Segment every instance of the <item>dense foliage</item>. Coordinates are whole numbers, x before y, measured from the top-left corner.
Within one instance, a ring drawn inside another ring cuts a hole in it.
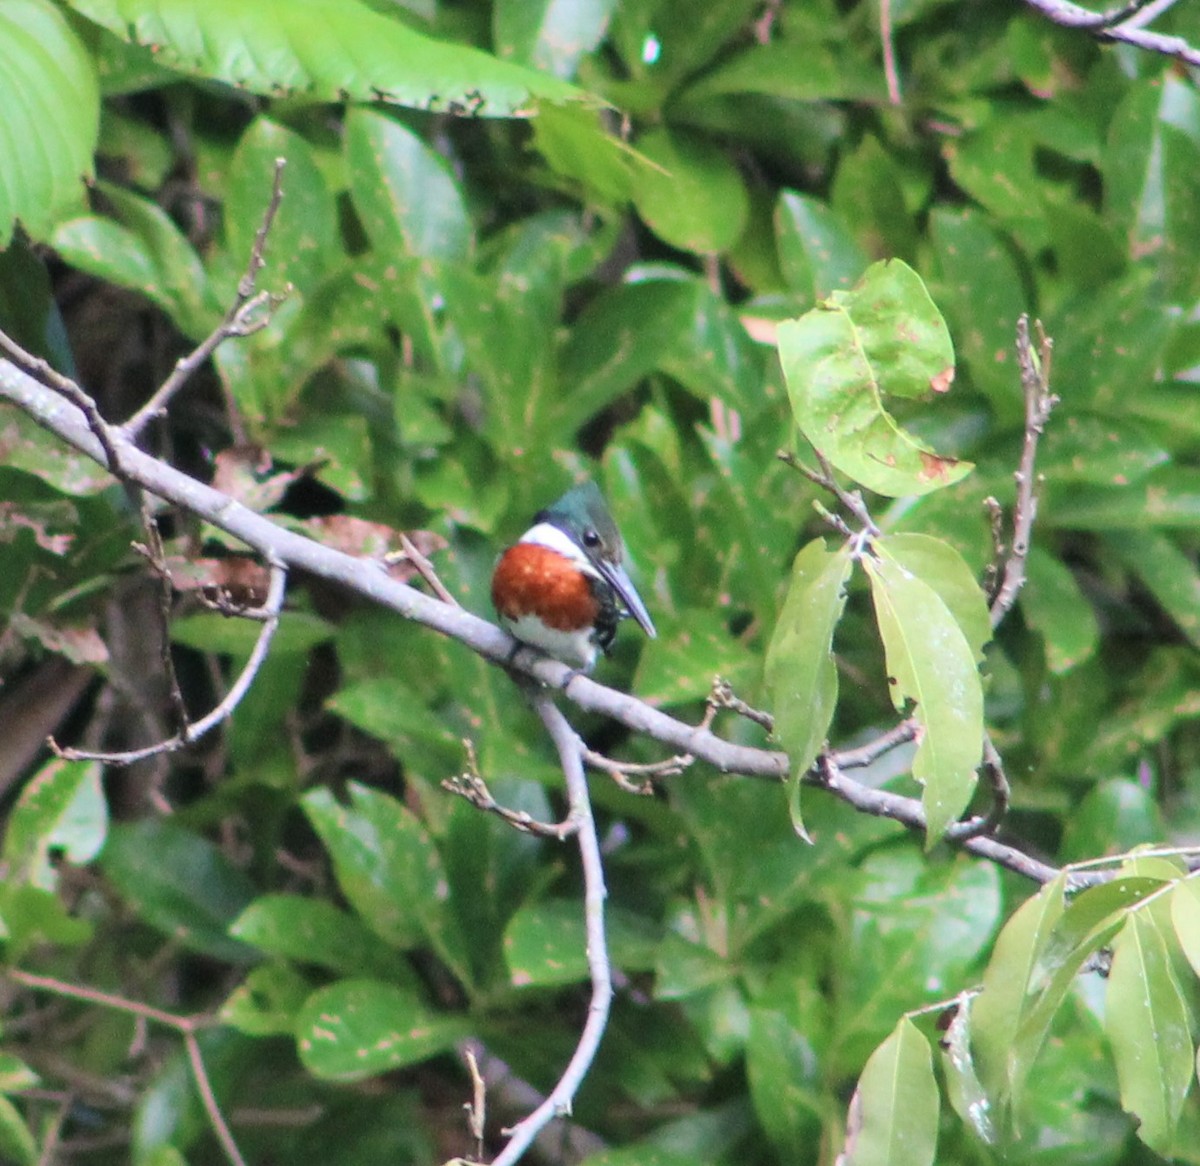
[[[282,525],[358,556],[381,556],[407,531],[462,606],[487,618],[495,553],[574,480],[594,476],[610,500],[660,636],[625,631],[595,679],[697,723],[718,674],[741,700],[774,713],[777,737],[727,708],[714,723],[730,742],[789,751],[788,785],[694,764],[638,795],[639,776],[590,778],[604,854],[616,1005],[566,1132],[539,1153],[599,1163],[829,1163],[848,1146],[849,1162],[1200,1163],[1195,1047],[1200,908],[1183,849],[1200,833],[1200,97],[1187,66],[993,0],[720,0],[381,2],[362,0],[0,0],[0,327],[84,388],[110,422],[136,417],[141,447]],[[589,1003],[581,873],[573,844],[522,832],[441,787],[469,769],[504,807],[550,822],[564,814],[560,760],[511,675],[468,647],[313,574],[291,573],[279,631],[232,719],[191,747],[121,765],[51,756],[44,738],[98,753],[153,744],[222,699],[259,630],[230,611],[261,599],[266,577],[219,525],[141,494],[7,404],[2,408],[0,786],[5,791],[0,1159],[23,1162],[424,1164],[479,1151],[465,1121],[467,1041],[492,1073],[487,1158],[568,1063]],[[1053,410],[1037,450],[1038,510],[1018,603],[992,634],[988,605],[1011,550],[1015,471],[1034,438],[1013,339],[1026,312],[1053,338]],[[870,743],[913,712],[918,730],[856,777],[923,800],[927,835],[830,796],[810,768],[825,746]],[[977,778],[984,728],[1012,790],[997,844],[1033,858],[1045,884],[941,835],[994,796]],[[561,699],[591,748],[637,766],[672,750]],[[238,307],[237,327],[155,417],[137,414],[173,368]],[[243,284],[280,159],[287,160],[255,299]],[[1161,29],[1200,44],[1200,8],[1182,3],[1159,18]]]

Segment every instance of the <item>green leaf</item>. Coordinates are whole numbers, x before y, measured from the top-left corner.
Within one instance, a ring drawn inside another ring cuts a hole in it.
[[[466,1019],[430,1013],[414,993],[383,982],[368,980],[342,980],[311,995],[296,1017],[295,1032],[300,1059],[313,1074],[326,1080],[353,1081],[424,1060],[449,1048],[471,1030]]]
[[[357,108],[346,119],[346,149],[353,201],[376,250],[388,256],[390,262],[397,257],[458,261],[468,257],[472,244],[472,229],[458,185],[444,160],[408,128],[386,115]]]
[[[497,53],[501,58],[514,60],[564,80],[572,78],[582,56],[597,47],[603,37],[617,0],[577,0],[567,5],[550,0],[497,0],[493,10],[494,41]]]
[[[971,470],[970,464],[937,455],[902,429],[884,407],[888,396],[911,400],[949,389],[954,373],[954,356],[946,326],[916,273],[899,260],[873,264],[852,292],[836,292],[803,317],[780,324],[777,331],[780,355],[796,422],[807,440],[838,468],[877,493],[894,496],[925,493],[960,480]]]
[[[1036,546],[1029,548],[1026,566],[1026,582],[1020,594],[1021,608],[1030,627],[1041,634],[1044,639],[1047,665],[1054,674],[1064,674],[1091,657],[1099,644],[1100,629],[1093,607],[1080,589],[1071,571],[1057,558]]]
[[[1194,876],[1179,882],[1171,896],[1172,923],[1181,949],[1196,975],[1200,978],[1200,885]]]
[[[977,663],[983,663],[983,647],[992,639],[991,619],[985,595],[966,560],[953,546],[939,538],[919,533],[894,533],[886,535],[886,552],[903,567],[935,591],[953,616],[974,654]]]
[[[637,140],[637,151],[651,164],[637,168],[632,197],[640,216],[659,237],[678,250],[718,254],[730,248],[745,228],[749,209],[748,195],[737,168],[722,151],[703,138],[658,127]]]
[[[844,1160],[848,1166],[921,1166],[935,1161],[940,1104],[928,1041],[906,1016],[901,1019],[894,1031],[868,1060],[851,1103]]]
[[[917,752],[913,760],[912,774],[924,787],[922,798],[927,820],[926,846],[931,848],[967,806],[973,793],[982,752],[983,722],[982,687],[973,650],[955,619],[936,591],[892,557],[883,538],[863,561],[870,581],[877,622],[884,645],[893,701],[898,711],[907,709],[910,701],[921,729]]]
[[[954,1014],[940,1042],[942,1055],[941,1060],[948,1098],[956,1113],[981,1141],[991,1146],[996,1140],[996,1132],[991,1113],[991,1105],[976,1070],[970,1042],[972,996],[964,992],[952,1006]]]
[[[1180,549],[1175,539],[1166,534],[1144,529],[1130,529],[1105,539],[1105,544],[1145,585],[1156,600],[1194,647],[1200,647],[1200,574],[1192,556]]]
[[[972,1039],[980,1075],[989,1097],[998,1105],[1011,1098],[1016,1083],[1029,1069],[1016,1058],[1015,1042],[1028,996],[1035,988],[1034,974],[1040,958],[1065,910],[1064,893],[1067,875],[1059,875],[1024,903],[1001,930],[983,979],[983,990],[972,1006]]]
[[[1128,851],[1150,839],[1167,837],[1167,830],[1157,800],[1147,785],[1127,779],[1115,778],[1096,784],[1072,810],[1067,821],[1059,856],[1064,861],[1080,861],[1106,854],[1116,854]]]
[[[325,900],[304,898],[295,895],[271,894],[254,899],[230,926],[231,935],[267,953],[349,974],[365,972],[382,975],[394,974],[397,962],[393,953],[356,919]]]
[[[1152,911],[1134,911],[1114,943],[1114,955],[1106,992],[1105,1024],[1116,1064],[1123,1108],[1138,1119],[1138,1137],[1162,1155],[1170,1156],[1185,1097],[1195,1074],[1190,1026],[1190,1011],[1173,968],[1170,948]]]
[[[524,905],[514,914],[505,931],[504,949],[512,983],[517,987],[542,986],[574,983],[588,979],[587,940],[582,903],[572,900],[545,900]],[[644,971],[654,967],[659,937],[657,931],[639,917],[627,911],[610,909],[606,914],[610,961],[625,972]]]
[[[0,1093],[11,1093],[20,1092],[35,1087],[41,1083],[41,1078],[23,1061],[12,1053],[0,1052]]]
[[[56,759],[49,762],[26,784],[10,814],[3,850],[8,879],[19,879],[48,891],[54,890],[58,882],[58,873],[53,859],[59,854],[78,867],[90,862],[103,848],[108,826],[107,807],[101,785],[101,771],[98,763],[68,762]]]
[[[220,1021],[250,1036],[262,1037],[294,1034],[298,1012],[312,993],[312,986],[304,976],[286,964],[272,963],[252,969],[221,1007],[218,1014]]]
[[[36,476],[61,493],[72,496],[95,494],[112,487],[113,478],[93,460],[82,454],[45,440],[45,432],[23,411],[7,403],[0,403],[0,446],[4,451],[4,466]]]
[[[746,1045],[746,1073],[755,1110],[762,1125],[784,1161],[803,1160],[805,1150],[819,1140],[826,1103],[818,1068],[820,1061],[808,1037],[796,1029],[782,1013],[757,1007],[751,1011],[750,1030]]]
[[[482,117],[530,116],[537,100],[564,101],[579,97],[579,91],[561,81],[468,47],[434,40],[356,0],[307,0],[302,4],[281,2],[246,5],[227,0],[197,6],[164,0],[74,0],[71,7],[129,43],[153,47],[156,60],[175,69],[271,97],[296,96],[313,103],[382,101],[426,110]]]
[[[105,875],[144,921],[186,947],[238,965],[256,960],[253,949],[227,935],[229,925],[251,899],[253,891],[247,876],[231,865],[219,848],[171,821],[149,819],[138,823],[113,826],[100,861]]]
[[[17,1108],[8,1097],[0,1095],[0,1156],[6,1161],[10,1161],[16,1166],[32,1166],[39,1161],[38,1147],[32,1134]]]
[[[774,733],[787,752],[792,769],[788,803],[796,830],[804,835],[800,804],[801,780],[823,746],[837,706],[838,676],[832,653],[833,636],[845,606],[845,585],[853,562],[847,547],[830,553],[822,540],[814,540],[795,557],[788,591],[767,651],[764,674],[775,722]]]
[[[341,805],[327,788],[311,790],[302,800],[305,812],[330,854],[341,890],[374,933],[398,948],[411,948],[427,938],[439,955],[464,982],[470,982],[467,965],[456,923],[448,903],[449,888],[435,844],[415,816],[394,798],[353,781],[347,785],[348,805]]]
[[[0,153],[6,160],[0,180],[0,249],[6,248],[18,221],[35,240],[46,241],[61,218],[86,208],[85,181],[91,178],[98,134],[100,105],[94,62],[56,5],[40,0],[4,0],[0,5],[0,106],[5,112],[0,124]]]
[[[1141,479],[1159,466],[1169,461],[1169,452],[1140,426],[1116,417],[1074,413],[1061,417],[1056,414],[1052,425],[1048,426],[1038,453],[1039,470],[1058,484],[1077,482],[1121,487]]]
[[[775,224],[780,264],[788,285],[816,302],[839,290],[848,289],[861,277],[869,262],[847,228],[826,204],[812,197],[785,190],[780,194],[775,213]]]

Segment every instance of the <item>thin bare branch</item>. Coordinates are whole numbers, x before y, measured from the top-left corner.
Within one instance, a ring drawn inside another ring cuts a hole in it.
[[[236,296],[221,322],[192,352],[178,361],[167,378],[146,403],[121,426],[125,437],[136,441],[149,422],[164,413],[173,398],[226,339],[251,335],[267,325],[273,309],[282,299],[267,292],[256,293],[257,276],[265,265],[265,246],[283,197],[282,177],[287,161],[279,157],[275,162],[272,193],[260,225],[256,233],[247,268],[238,285]]]
[[[528,1116],[508,1131],[509,1141],[494,1161],[492,1166],[514,1166],[540,1131],[550,1122],[571,1112],[573,1100],[594,1058],[607,1023],[613,992],[611,971],[607,951],[604,915],[606,892],[601,851],[582,762],[583,743],[554,702],[552,694],[542,689],[532,695],[533,706],[556,747],[565,777],[571,816],[578,824],[578,840],[585,887],[584,900],[587,958],[592,987],[588,1014],[578,1044],[564,1072],[545,1100]]]
[[[983,770],[991,793],[992,803],[987,813],[955,824],[948,829],[943,837],[952,844],[960,844],[970,838],[993,834],[1006,814],[1010,803],[1011,791],[1002,760],[990,736],[985,734],[983,753]]]
[[[1025,427],[1022,454],[1018,470],[1014,474],[1017,490],[1013,519],[1013,533],[1011,549],[1002,571],[1000,584],[990,609],[992,627],[997,627],[1014,605],[1025,580],[1026,563],[1038,506],[1036,493],[1037,479],[1035,467],[1038,445],[1045,425],[1058,399],[1050,390],[1052,342],[1046,335],[1039,320],[1035,324],[1038,340],[1038,352],[1034,351],[1030,336],[1028,315],[1021,315],[1017,325],[1017,353],[1025,405]]]
[[[889,102],[892,106],[899,106],[902,101],[895,49],[891,7],[891,0],[880,0],[880,35],[882,46],[885,76]]]
[[[68,760],[93,760],[115,765],[127,765],[156,755],[174,752],[193,743],[232,715],[249,690],[265,660],[277,628],[286,590],[287,571],[281,562],[273,560],[270,565],[270,579],[267,598],[261,609],[247,609],[246,618],[260,621],[262,626],[247,662],[224,698],[204,717],[193,723],[185,723],[182,730],[170,738],[138,749],[112,753],[96,752],[60,747],[51,737],[49,744],[56,755]]]
[[[432,563],[416,546],[406,533],[400,530],[399,535],[403,557],[409,561],[442,602],[455,606],[462,606],[440,579]]]
[[[232,1166],[247,1166],[242,1156],[222,1113],[211,1084],[195,1032],[191,1030],[184,1030],[182,1034],[188,1059],[202,1104],[214,1134]]]
[[[1144,26],[1173,5],[1174,0],[1154,0],[1150,3],[1134,3],[1103,13],[1098,13],[1066,0],[1024,0],[1027,5],[1054,23],[1064,27],[1085,31],[1100,41],[1125,43],[1141,49],[1171,58],[1195,68],[1200,68],[1200,50],[1183,38],[1154,32]]]

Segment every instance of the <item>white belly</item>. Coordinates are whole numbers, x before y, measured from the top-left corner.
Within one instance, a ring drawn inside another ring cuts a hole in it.
[[[573,668],[589,671],[594,666],[598,652],[590,628],[575,633],[548,628],[533,616],[523,616],[516,620],[501,618],[502,625],[517,639],[538,648]]]

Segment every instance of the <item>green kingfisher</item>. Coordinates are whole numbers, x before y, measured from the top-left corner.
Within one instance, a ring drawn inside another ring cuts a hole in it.
[[[515,639],[538,648],[579,671],[591,671],[599,651],[609,652],[621,618],[634,618],[649,637],[657,635],[652,620],[623,566],[624,547],[619,533],[596,483],[588,481],[572,489],[551,506],[539,512],[521,539],[501,554],[492,577],[492,599],[502,625]]]

